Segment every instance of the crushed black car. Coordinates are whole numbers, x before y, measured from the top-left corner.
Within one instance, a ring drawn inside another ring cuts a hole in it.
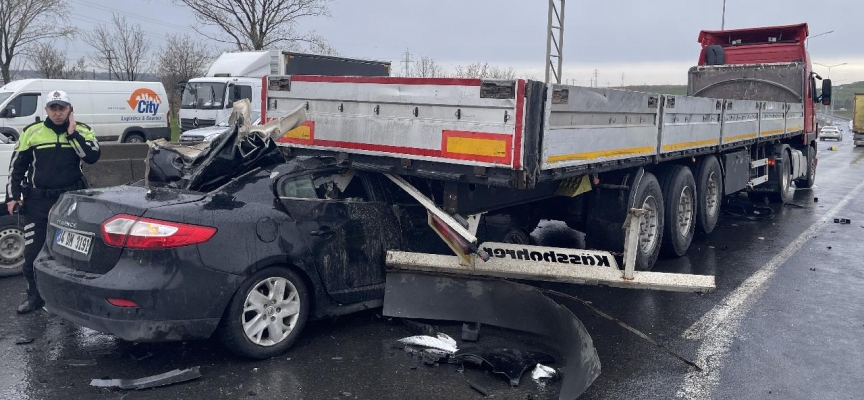
[[[298,158],[253,170],[208,193],[169,188],[144,188],[141,184],[66,193],[51,212],[47,244],[36,263],[38,285],[50,311],[76,323],[130,341],[164,341],[206,338],[216,333],[230,350],[247,357],[267,358],[286,350],[296,339],[308,319],[332,316],[383,305],[385,274],[384,259],[387,249],[433,252],[447,250],[426,224],[426,210],[408,199],[400,206],[400,190],[383,175],[340,168],[333,158]],[[418,244],[427,243],[430,248],[412,248]],[[417,240],[427,234],[429,240]]]

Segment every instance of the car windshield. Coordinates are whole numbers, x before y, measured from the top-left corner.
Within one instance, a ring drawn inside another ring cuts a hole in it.
[[[10,97],[11,97],[14,92],[0,92],[0,105],[1,105]]]
[[[224,104],[224,100],[226,84],[215,82],[196,82],[194,83],[187,83],[183,92],[181,104],[181,108],[186,109],[221,109]]]

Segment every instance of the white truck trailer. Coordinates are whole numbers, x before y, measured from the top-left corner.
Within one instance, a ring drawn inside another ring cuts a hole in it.
[[[606,265],[606,258],[580,255],[571,259],[563,249],[529,248],[529,234],[542,219],[560,220],[586,234],[587,248],[605,251],[609,259],[627,248],[624,264],[629,270],[651,270],[661,252],[676,257],[686,253],[696,231],[711,233],[718,220],[723,196],[745,191],[753,198],[789,202],[796,187],[812,187],[817,167],[814,103],[830,103],[830,80],[824,80],[820,97],[804,44],[808,26],[802,25],[700,33],[703,49],[698,65],[689,71],[689,96],[582,87],[522,80],[441,79],[292,76],[269,76],[262,118],[303,107],[309,120],[278,139],[294,155],[331,155],[350,168],[384,172],[428,207],[457,256],[443,257],[391,252],[387,264],[401,268],[463,271],[504,276],[546,275],[559,281],[562,264]],[[692,282],[694,290],[703,290],[708,282],[668,274],[652,275],[618,271],[598,281],[595,268],[579,268],[566,280],[681,290]],[[480,217],[509,221],[501,237],[477,238],[473,235]],[[515,249],[481,243],[485,241],[526,245]]]

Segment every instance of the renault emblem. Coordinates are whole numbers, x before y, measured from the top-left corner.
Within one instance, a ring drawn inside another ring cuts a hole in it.
[[[77,207],[77,202],[73,202],[69,208],[66,212],[66,216],[68,217],[72,215],[75,211]]]

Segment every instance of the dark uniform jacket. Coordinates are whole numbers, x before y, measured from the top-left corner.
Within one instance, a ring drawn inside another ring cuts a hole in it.
[[[9,182],[7,188],[7,201],[20,200],[25,187],[43,190],[68,189],[84,182],[81,161],[91,164],[97,162],[100,156],[100,148],[93,131],[85,124],[77,123],[75,133],[67,136],[66,126],[55,126],[48,120],[28,126],[18,140],[11,163]]]

